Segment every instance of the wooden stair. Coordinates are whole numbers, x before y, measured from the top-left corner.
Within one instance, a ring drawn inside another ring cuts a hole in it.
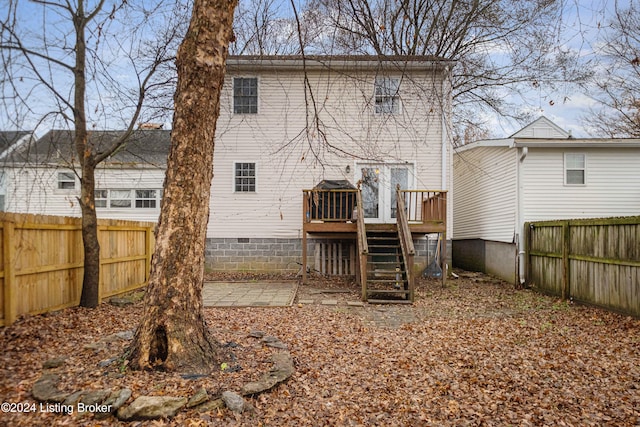
[[[411,303],[409,282],[397,228],[395,226],[386,230],[367,230],[366,235],[368,247],[366,285],[366,301],[370,303]]]

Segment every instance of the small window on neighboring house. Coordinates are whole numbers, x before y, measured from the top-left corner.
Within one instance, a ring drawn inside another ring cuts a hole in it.
[[[95,192],[95,207],[98,208],[106,208],[107,204],[108,190],[100,189],[96,189]]]
[[[234,181],[235,183],[234,187],[236,192],[256,192],[256,167],[255,163],[235,163],[235,177]]]
[[[137,208],[156,208],[157,204],[157,190],[135,190],[136,195],[135,206]]]
[[[0,171],[0,211],[4,211],[5,209],[5,204],[6,186],[5,173],[2,171]]]
[[[399,95],[400,79],[398,78],[384,77],[376,77],[375,82],[375,114],[396,114],[400,112],[400,99]]]
[[[110,195],[109,207],[114,208],[132,208],[131,194],[131,190],[110,190]]]
[[[233,96],[234,114],[257,114],[258,110],[258,78],[233,78]]]
[[[565,168],[565,185],[586,185],[586,154],[576,154],[566,153],[564,158]]]
[[[58,175],[58,189],[75,189],[75,174],[72,172],[59,172]]]

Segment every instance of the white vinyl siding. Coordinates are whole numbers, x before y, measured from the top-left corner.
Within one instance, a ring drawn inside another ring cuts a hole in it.
[[[564,186],[564,153],[576,153],[575,149],[560,149],[530,148],[523,169],[523,190],[524,221],[637,215],[640,210],[640,153],[638,148],[587,148],[581,151],[586,155],[588,166],[588,185],[576,186]]]
[[[512,243],[516,227],[516,211],[517,207],[516,188],[516,151],[505,147],[478,147],[478,148],[461,152],[454,155],[454,188],[456,193],[455,206],[453,217],[454,228],[453,233],[453,239],[480,239]]]
[[[159,203],[164,177],[164,170],[160,169],[146,168],[128,169],[99,167],[96,171],[96,205],[98,218],[103,218],[148,221],[156,222],[159,214]],[[57,187],[59,170],[51,168],[22,168],[6,168],[7,179],[6,205],[7,211],[23,213],[70,216],[81,216],[81,212],[77,198],[81,195],[79,185],[73,190],[59,191]],[[151,189],[156,192],[158,202],[155,208],[134,208],[135,198],[135,189]],[[111,189],[129,191],[130,202],[129,207],[110,207],[108,194]]]
[[[306,133],[307,113],[313,114],[313,107],[306,105],[304,75],[301,71],[278,70],[269,72],[258,70],[259,89],[258,98],[260,113],[247,122],[247,116],[233,114],[232,75],[227,79],[221,97],[221,110],[217,130],[208,237],[225,238],[249,237],[280,238],[300,238],[302,226],[302,190],[312,188],[323,179],[346,179],[355,185],[357,181],[354,158],[377,159],[383,157],[390,162],[406,161],[416,165],[414,173],[409,179],[415,181],[416,188],[441,188],[442,100],[430,90],[442,88],[441,80],[434,80],[434,73],[422,71],[404,80],[399,89],[402,102],[401,114],[385,116],[383,121],[375,114],[372,99],[376,70],[353,73],[349,70],[333,71],[308,70],[307,77],[319,107],[319,119],[323,126],[320,132],[311,126]],[[234,183],[235,171],[234,162],[256,162],[259,167],[258,193],[236,193],[230,183]],[[450,162],[446,170],[451,171]]]

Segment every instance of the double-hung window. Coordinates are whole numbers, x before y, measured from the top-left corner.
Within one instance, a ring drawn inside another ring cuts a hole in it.
[[[234,186],[235,192],[256,192],[256,163],[235,163],[234,172]]]
[[[398,114],[400,111],[400,99],[399,95],[400,79],[395,77],[376,77],[375,82],[375,114]]]
[[[75,189],[75,174],[72,172],[59,172],[57,178],[57,189],[71,190]]]
[[[565,181],[565,185],[586,185],[586,155],[581,153],[565,153],[564,158]]]
[[[237,77],[233,79],[233,108],[234,114],[257,114],[258,110],[258,78],[239,78]]]
[[[157,204],[157,190],[152,190],[147,189],[145,190],[135,190],[135,208],[156,208]]]

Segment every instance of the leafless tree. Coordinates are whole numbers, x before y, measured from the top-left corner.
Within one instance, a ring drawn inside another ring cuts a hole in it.
[[[576,52],[561,47],[560,37],[565,1],[509,0],[312,0],[302,5],[298,18],[300,31],[303,36],[300,40],[300,53],[315,54],[355,54],[435,56],[458,61],[452,73],[453,101],[456,117],[456,135],[462,140],[466,127],[482,126],[482,112],[526,120],[525,113],[508,100],[510,96],[517,99],[532,89],[538,90],[542,85],[549,91],[556,91],[585,80],[589,73],[589,68],[580,63]],[[265,38],[273,37],[284,29],[270,21],[270,31],[262,32]],[[258,53],[278,53],[267,49]],[[240,33],[244,27],[238,27],[236,32]],[[262,3],[268,9],[269,3]]]
[[[620,7],[616,1],[615,8],[615,15],[610,21],[608,26],[602,30],[603,37],[600,57],[602,62],[593,80],[593,85],[589,92],[599,105],[588,114],[585,124],[599,135],[611,137],[640,137],[640,8],[636,2],[629,2],[627,7]]]
[[[0,44],[4,73],[1,90],[3,102],[15,112],[14,123],[18,125],[25,120],[67,127],[73,130],[76,159],[69,159],[74,164],[81,183],[79,202],[82,214],[82,232],[84,251],[84,270],[81,305],[94,308],[99,302],[98,290],[100,261],[94,191],[96,166],[125,143],[139,121],[145,120],[148,94],[167,83],[172,73],[159,72],[173,59],[172,42],[180,33],[176,21],[170,22],[174,28],[163,33],[168,38],[147,37],[153,28],[164,28],[175,3],[162,0],[145,3],[145,7],[122,0],[10,0],[0,21]],[[103,127],[109,125],[127,129],[121,137],[99,151],[88,142],[91,127]],[[33,21],[40,24],[37,28],[33,28]],[[130,81],[123,80],[123,75],[129,76]]]

